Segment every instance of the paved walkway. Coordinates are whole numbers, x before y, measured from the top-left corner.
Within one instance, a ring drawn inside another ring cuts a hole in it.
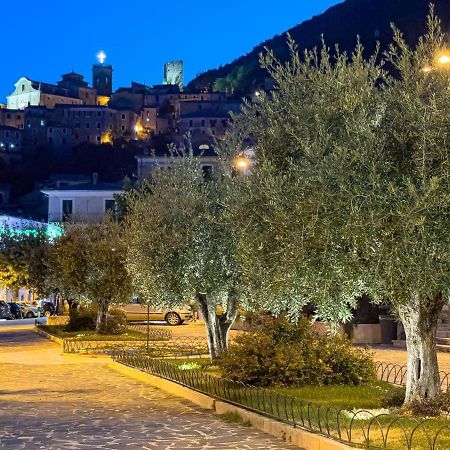
[[[29,329],[6,329],[2,327],[0,333],[0,448],[15,449],[180,449],[251,449],[284,450],[296,448],[253,429],[226,422],[206,410],[197,407],[186,401],[166,394],[148,385],[122,376],[108,367],[106,358],[61,356],[60,347],[38,336]]]

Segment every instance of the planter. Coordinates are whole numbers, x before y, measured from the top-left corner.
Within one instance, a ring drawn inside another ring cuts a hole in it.
[[[353,326],[352,339],[353,344],[379,344],[382,342],[381,337],[381,328],[380,324],[359,324]]]

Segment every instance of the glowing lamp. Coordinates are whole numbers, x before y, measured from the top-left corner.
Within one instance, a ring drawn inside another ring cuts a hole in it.
[[[97,60],[98,60],[100,64],[104,64],[104,60],[105,61],[107,56],[103,50],[99,52],[98,52],[96,56],[97,56]]]
[[[244,157],[242,156],[238,156],[240,157],[236,158],[235,163],[236,168],[242,171],[244,171],[248,169],[250,165],[249,161]]]

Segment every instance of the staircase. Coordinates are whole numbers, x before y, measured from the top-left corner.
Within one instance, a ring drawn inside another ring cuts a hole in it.
[[[438,320],[438,325],[436,337],[436,342],[437,350],[441,352],[446,352],[450,353],[450,305],[445,305],[442,311]],[[403,340],[393,340],[393,347],[400,348],[406,348],[406,342]]]
[[[436,343],[439,351],[446,351],[450,352],[450,305],[445,305],[441,313],[438,321],[438,325],[436,339]]]

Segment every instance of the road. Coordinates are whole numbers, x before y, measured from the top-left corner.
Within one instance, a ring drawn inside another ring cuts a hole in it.
[[[167,394],[141,382],[130,379],[107,367],[107,357],[63,356],[59,346],[38,336],[33,332],[29,323],[16,324],[10,322],[0,327],[0,403],[0,448],[14,449],[62,449],[66,450],[91,449],[217,449],[236,450],[245,449],[286,450],[296,448],[253,429],[226,422],[217,416],[186,401]]]

